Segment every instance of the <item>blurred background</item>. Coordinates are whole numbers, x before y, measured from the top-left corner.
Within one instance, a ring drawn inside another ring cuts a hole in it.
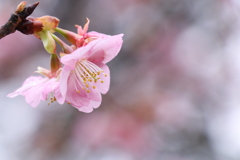
[[[124,33],[124,41],[123,46],[118,56],[108,64],[111,71],[111,86],[109,92],[103,96],[103,101],[100,107],[89,114],[80,112],[69,104],[61,105],[54,103],[47,106],[47,102],[41,102],[37,108],[30,107],[22,96],[11,99],[5,96],[21,86],[26,78],[33,75],[38,66],[49,68],[49,55],[43,48],[42,43],[32,35],[27,36],[17,32],[0,40],[0,160],[7,160],[139,160],[240,160],[240,154],[240,16],[240,0],[234,0],[114,0],[56,0],[46,1],[40,0],[40,4],[31,16],[37,17],[48,15],[57,17],[61,20],[59,27],[76,32],[75,24],[84,25],[87,17],[91,20],[89,30],[112,35]],[[0,0],[0,25],[4,24],[20,1],[16,0]],[[28,0],[28,5],[37,1]]]

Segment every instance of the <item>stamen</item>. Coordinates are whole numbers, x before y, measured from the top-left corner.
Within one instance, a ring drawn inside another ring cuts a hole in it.
[[[47,100],[49,101],[48,104],[49,105],[55,101],[56,101],[56,99],[53,93],[54,92],[49,93],[47,96]]]
[[[83,88],[85,86],[83,86],[81,81],[82,81],[80,77],[79,77],[75,74],[74,73],[74,78],[76,81],[75,82],[77,83],[74,83],[74,86],[77,93],[80,93],[80,91],[77,86],[77,84],[81,87]]]
[[[104,81],[102,81],[100,77],[101,73],[104,73],[104,71],[99,67],[93,63],[87,60],[81,60],[76,64],[75,69],[73,73],[74,73],[74,77],[76,81],[75,88],[78,93],[81,91],[78,88],[77,83],[84,91],[85,89],[87,93],[90,93],[90,90],[86,89],[90,86],[94,89],[97,87],[95,86],[94,86],[90,83],[93,82],[97,83],[97,82],[99,79],[101,83],[104,83]],[[107,77],[107,74],[102,74],[106,77]]]

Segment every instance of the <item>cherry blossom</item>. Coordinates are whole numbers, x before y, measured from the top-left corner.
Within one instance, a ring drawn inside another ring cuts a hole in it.
[[[122,38],[123,34],[112,36],[104,36],[90,42],[85,46],[83,46],[77,49],[70,54],[64,55],[61,59],[61,61],[64,65],[61,73],[59,82],[60,88],[61,93],[64,98],[62,102],[66,101],[81,111],[86,112],[91,112],[94,108],[98,108],[101,103],[101,93],[104,94],[108,92],[110,84],[110,72],[108,67],[106,63],[113,59],[118,53],[122,45]]]
[[[48,77],[36,76],[29,76],[31,77],[27,78],[21,87],[15,91],[9,94],[8,93],[8,97],[12,98],[17,96],[20,95],[24,96],[27,103],[31,105],[33,107],[37,107],[41,100],[44,101],[48,99],[52,102],[56,100],[54,96],[53,97],[53,92],[57,89],[59,84],[56,80],[57,79],[53,78],[49,79]]]

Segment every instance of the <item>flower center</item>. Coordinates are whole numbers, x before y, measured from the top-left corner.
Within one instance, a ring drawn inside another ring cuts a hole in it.
[[[49,105],[55,101],[56,101],[56,99],[53,93],[54,92],[50,92],[48,95],[47,100],[49,101],[48,104]]]
[[[91,87],[94,89],[97,87],[91,82],[95,82],[96,83],[100,81],[102,83],[104,83],[100,76],[102,75],[106,77],[107,77],[107,73],[106,75],[103,70],[99,67],[93,63],[85,59],[76,63],[75,69],[74,72],[75,79],[78,85],[84,90],[86,90],[87,93],[90,93],[90,91],[89,87]],[[80,93],[80,91],[76,85],[75,87],[77,92]]]

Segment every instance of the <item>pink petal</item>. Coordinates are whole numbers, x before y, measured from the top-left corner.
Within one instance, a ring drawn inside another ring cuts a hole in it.
[[[91,100],[84,97],[83,96],[81,90],[79,94],[76,90],[76,87],[75,80],[73,76],[70,76],[68,80],[68,83],[66,97],[66,101],[74,105],[81,106],[86,106],[90,103],[88,102]]]
[[[100,63],[98,62],[106,63],[113,59],[118,53],[119,52],[122,45],[122,38],[123,34],[118,34],[120,35],[112,36],[106,36],[103,38],[99,38],[96,40],[91,41],[90,43],[85,46],[79,48],[70,54],[66,55],[61,58],[61,62],[66,66],[71,67],[69,68],[74,69],[76,62],[82,59],[87,59],[95,63]]]
[[[48,80],[43,86],[41,93],[41,100],[46,100],[49,93],[54,91],[55,90],[59,87],[59,82],[56,81],[56,78],[50,78],[52,79],[48,79]]]
[[[25,80],[25,81],[21,87],[14,92],[9,94],[9,95],[7,96],[12,98],[16,96],[21,95],[25,96],[26,102],[32,106],[32,107],[36,107],[40,102],[40,100],[42,100],[41,92],[43,88],[43,86],[48,80],[48,78],[44,78],[39,76],[38,77],[34,76],[32,76]]]
[[[79,35],[83,36],[85,36],[83,35],[87,33],[90,21],[88,18],[86,19],[87,21],[83,28],[80,26],[76,25],[78,32]]]
[[[73,105],[75,107],[80,111],[87,113],[89,113],[93,111],[93,108],[98,108],[100,106],[101,102],[102,101],[93,101],[91,100],[88,106],[81,106],[81,107]]]
[[[54,95],[56,99],[59,104],[63,104],[65,101],[65,96],[64,98],[60,91],[60,87],[59,87],[54,91]]]
[[[103,94],[106,94],[108,92],[110,85],[110,71],[108,66],[102,63],[97,63],[99,64],[95,64],[99,67],[104,71],[104,73],[99,75],[100,79],[101,80],[99,80],[95,83],[96,82],[92,82],[92,85],[95,85],[97,90]],[[105,78],[104,74],[108,75]],[[101,82],[102,80],[103,82],[103,83]]]
[[[76,62],[77,64],[78,59],[73,56],[73,53],[75,53],[76,49],[75,51],[70,54],[65,55],[61,58],[61,62],[66,66],[70,67],[70,68],[74,69]]]
[[[89,83],[89,87],[85,90],[81,88],[83,87],[79,86],[79,84],[76,84],[76,80],[75,83],[77,87],[80,92],[81,93],[77,93],[79,94],[83,97],[91,100],[97,101],[101,101],[101,95],[99,91],[100,90],[95,89],[94,90],[91,83]],[[89,93],[86,91],[87,90],[89,90]]]
[[[87,33],[90,21],[87,17],[87,21],[85,25],[84,26],[83,30],[83,34]]]
[[[101,63],[106,63],[113,59],[119,52],[121,48],[122,44],[122,38],[123,34],[119,34],[119,35],[104,37],[106,38],[99,38],[100,41],[96,42],[95,41],[96,45],[94,45],[91,51],[91,53],[88,59],[88,60],[93,62],[96,63],[103,62]]]
[[[92,107],[86,106],[79,107],[73,106],[75,107],[80,111],[87,113],[89,113],[93,111],[93,108]]]
[[[95,109],[99,107],[101,103],[101,101],[90,101],[90,103],[88,107],[95,108]]]
[[[74,26],[78,28],[77,29],[78,35],[81,35],[81,37],[84,33],[84,31],[81,26],[77,25]]]
[[[33,107],[37,107],[37,106],[40,102],[41,98],[40,100],[40,89],[42,88],[38,87],[35,87],[31,89],[24,95],[25,97],[26,102],[32,106]]]
[[[33,86],[34,86],[39,83],[42,82],[43,78],[39,76],[38,77],[34,76],[32,76],[30,77],[24,81],[24,82],[22,86],[23,87],[21,87],[15,91],[7,95],[7,96],[11,98],[15,97],[19,95],[25,95],[26,92]]]
[[[72,69],[73,70],[76,64],[76,62],[77,62],[82,59],[88,58],[90,56],[92,48],[97,44],[100,39],[99,40],[95,40],[91,42],[87,45],[79,48],[74,51],[70,54],[68,54],[64,56],[61,58],[61,62],[66,66],[64,67],[68,67]]]
[[[87,33],[88,37],[90,37],[103,38],[110,36],[105,34],[104,34],[93,31]]]
[[[70,74],[70,70],[66,70],[68,69],[65,67],[63,67],[60,77],[60,84],[58,85],[60,85],[59,89],[60,87],[60,92],[63,97],[65,97],[67,92],[68,82],[67,83]]]

